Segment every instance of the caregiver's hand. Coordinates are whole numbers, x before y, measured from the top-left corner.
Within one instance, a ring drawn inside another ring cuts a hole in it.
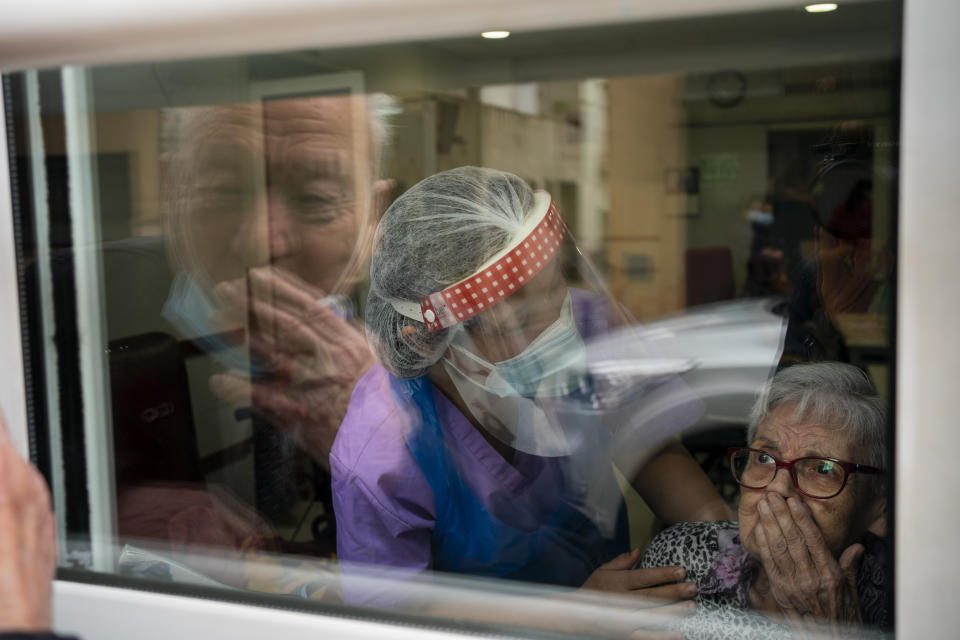
[[[240,405],[252,402],[253,410],[290,435],[325,468],[329,468],[329,452],[346,411],[350,396],[357,381],[375,361],[361,328],[344,319],[322,302],[323,293],[288,272],[267,267],[250,271],[249,293],[245,279],[217,285],[216,294],[226,304],[217,321],[228,321],[229,316],[251,317],[249,339],[252,360],[263,364],[269,373],[261,379],[250,379],[239,375],[223,374],[212,376],[210,383],[212,391],[222,399]]]
[[[580,589],[617,593],[634,599],[638,609],[644,609],[650,614],[649,621],[639,618],[637,627],[643,627],[633,632],[632,638],[680,638],[680,633],[662,631],[678,618],[692,613],[696,606],[691,600],[696,593],[696,584],[691,582],[680,582],[686,575],[685,569],[677,566],[642,569],[633,569],[642,554],[638,548],[618,556],[593,572]]]
[[[783,499],[780,495],[770,492],[758,502],[759,524],[755,533],[762,564],[769,579],[770,593],[789,622],[797,628],[823,632],[825,623],[834,628],[836,624],[857,624],[862,621],[856,582],[857,568],[864,549],[862,545],[854,544],[844,550],[838,561],[833,557],[807,506],[795,498]]]
[[[641,555],[640,548],[622,554],[595,570],[583,585],[581,589],[605,591],[630,595],[636,597],[645,607],[654,607],[673,602],[689,600],[696,594],[696,585],[691,582],[677,582],[686,576],[684,567],[675,566],[644,569],[633,569]],[[683,604],[692,610],[692,602]]]
[[[697,585],[691,582],[680,582],[687,574],[683,567],[658,567],[654,569],[633,569],[640,557],[640,548],[621,554],[592,573],[580,589],[612,592],[636,598],[637,604],[640,608],[663,607],[664,612],[689,613],[694,610],[694,603],[689,601],[697,592]]]
[[[0,415],[0,568],[0,631],[19,631],[36,632],[51,629],[52,581],[56,564],[56,547],[55,528],[49,492],[44,479],[34,467],[20,457],[9,437],[2,415]]]

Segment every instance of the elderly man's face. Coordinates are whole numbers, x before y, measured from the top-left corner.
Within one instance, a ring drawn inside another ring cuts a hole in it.
[[[324,293],[348,290],[361,268],[354,254],[359,242],[364,242],[371,228],[373,194],[370,132],[362,98],[338,97],[312,97],[193,109],[180,128],[179,151],[173,161],[181,186],[169,220],[179,265],[207,277],[212,284],[244,277],[249,268],[270,265],[288,271]]]
[[[798,492],[794,486],[788,470],[779,468],[773,481],[764,489],[750,489],[743,487],[739,510],[741,539],[748,552],[755,557],[760,557],[755,534],[759,519],[758,504],[766,494],[776,494],[785,500],[790,497],[803,501],[810,509],[815,522],[822,532],[825,542],[836,558],[846,547],[860,539],[880,514],[880,499],[874,496],[868,475],[852,474],[842,492],[830,499],[812,499]],[[788,461],[807,456],[829,457],[847,461],[865,463],[862,451],[851,442],[843,429],[799,420],[795,415],[795,404],[778,406],[758,428],[756,437],[749,447],[764,450],[781,460]]]

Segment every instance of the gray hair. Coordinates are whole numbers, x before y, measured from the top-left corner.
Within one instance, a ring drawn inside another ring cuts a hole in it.
[[[847,432],[854,443],[863,453],[864,459],[857,462],[887,470],[887,448],[886,444],[888,407],[886,401],[880,397],[864,372],[854,366],[836,361],[795,365],[782,370],[775,375],[756,402],[751,412],[747,441],[753,442],[757,434],[758,426],[765,421],[776,408],[783,405],[795,404],[795,418],[834,426]],[[882,479],[874,484],[877,493],[883,493],[885,485]]]

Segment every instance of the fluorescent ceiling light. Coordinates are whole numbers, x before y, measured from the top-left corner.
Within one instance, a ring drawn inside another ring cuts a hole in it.
[[[831,12],[837,9],[838,5],[835,3],[819,3],[815,4],[809,4],[804,7],[805,11],[809,13],[822,13]]]
[[[500,30],[490,31],[482,32],[481,35],[483,38],[490,39],[501,39],[506,38],[510,35],[510,31]]]

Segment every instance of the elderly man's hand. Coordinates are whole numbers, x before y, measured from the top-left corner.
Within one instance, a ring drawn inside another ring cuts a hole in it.
[[[324,468],[329,468],[329,454],[356,382],[375,361],[361,328],[343,319],[321,301],[322,293],[289,273],[270,267],[250,271],[250,296],[244,280],[223,283],[217,287],[216,294],[228,304],[222,315],[249,314],[252,319],[249,340],[252,360],[263,365],[268,374],[260,380],[231,374],[215,375],[211,380],[212,391],[224,400],[240,405],[251,402],[254,411],[288,434]]]
[[[56,564],[56,549],[55,528],[49,491],[41,474],[18,454],[9,437],[2,415],[0,415],[0,630],[43,631],[51,629],[51,601],[52,581]]]
[[[839,561],[834,559],[808,509],[801,501],[791,497],[786,500],[772,492],[758,503],[759,521],[755,534],[762,564],[770,583],[770,593],[787,619],[799,629],[821,632],[823,623],[858,624],[862,621],[857,590],[857,568],[864,549],[860,544],[851,545],[841,555]]]

